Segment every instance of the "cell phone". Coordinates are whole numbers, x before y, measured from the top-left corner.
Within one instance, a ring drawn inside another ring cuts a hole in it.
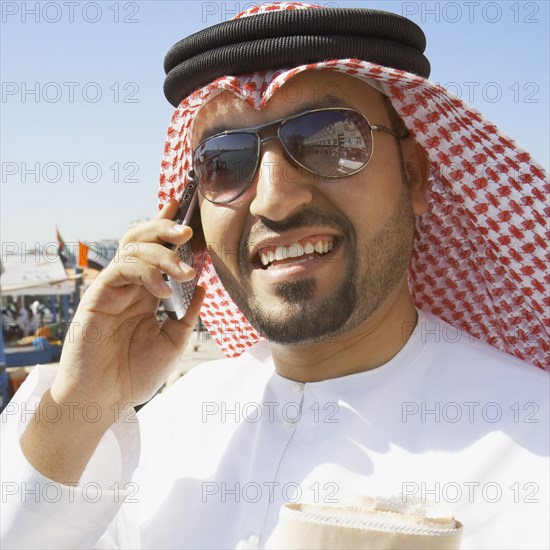
[[[182,283],[174,280],[167,274],[162,274],[165,280],[173,292],[170,297],[161,299],[169,318],[176,320],[182,319],[186,313],[192,300],[194,293],[202,268],[202,253],[197,260],[193,250],[192,245],[191,240],[181,245],[166,244],[166,246],[174,250],[183,261],[190,266],[195,268],[196,275],[193,280]],[[196,184],[192,181],[186,185],[181,201],[180,206],[174,220],[177,224],[190,225],[198,200]]]

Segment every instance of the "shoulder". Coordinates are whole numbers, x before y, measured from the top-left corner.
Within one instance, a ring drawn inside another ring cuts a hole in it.
[[[545,418],[544,410],[548,407],[548,393],[550,386],[550,378],[546,372],[529,363],[495,348],[450,325],[436,316],[422,312],[419,318],[416,337],[424,338],[425,344],[422,352],[418,358],[417,371],[421,372],[427,386],[425,391],[435,396],[439,394],[452,401],[468,401],[486,403],[496,403],[504,409],[520,409],[541,411],[536,415],[540,418]]]
[[[435,315],[425,312],[419,312],[418,323],[414,330],[413,334],[425,344],[425,355],[434,361],[432,367],[460,369],[479,376],[491,376],[498,373],[498,378],[515,377],[519,376],[523,379],[537,381],[548,380],[548,373],[520,359],[494,347],[453,326]]]

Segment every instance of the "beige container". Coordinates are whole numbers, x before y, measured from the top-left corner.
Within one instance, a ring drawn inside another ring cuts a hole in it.
[[[371,549],[382,550],[397,549],[401,550],[418,549],[459,549],[463,527],[461,523],[453,518],[427,517],[408,512],[399,511],[396,506],[378,506],[367,498],[366,506],[334,507],[295,503],[282,505],[278,529],[277,547],[283,549]]]

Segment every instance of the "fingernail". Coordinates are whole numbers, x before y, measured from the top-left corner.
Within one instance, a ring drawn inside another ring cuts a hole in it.
[[[180,224],[175,224],[173,227],[173,231],[174,231],[179,234],[182,234],[185,230],[185,226],[184,226]]]
[[[181,260],[178,264],[178,265],[183,272],[187,274],[190,274],[194,272],[194,269],[182,261]]]

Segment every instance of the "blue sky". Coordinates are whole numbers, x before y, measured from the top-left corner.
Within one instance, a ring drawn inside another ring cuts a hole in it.
[[[2,2],[1,63],[1,235],[2,246],[21,248],[54,241],[56,223],[66,241],[120,238],[132,221],[154,216],[159,168],[165,136],[172,109],[163,96],[163,58],[169,47],[180,39],[203,28],[228,19],[254,2],[187,1],[109,2]],[[338,2],[323,0],[320,4],[335,7],[367,7],[386,10],[405,15],[419,24],[427,35],[427,54],[432,66],[431,79],[443,85],[470,103],[527,149],[547,168],[549,157],[549,1],[444,1],[432,2],[344,0]]]

